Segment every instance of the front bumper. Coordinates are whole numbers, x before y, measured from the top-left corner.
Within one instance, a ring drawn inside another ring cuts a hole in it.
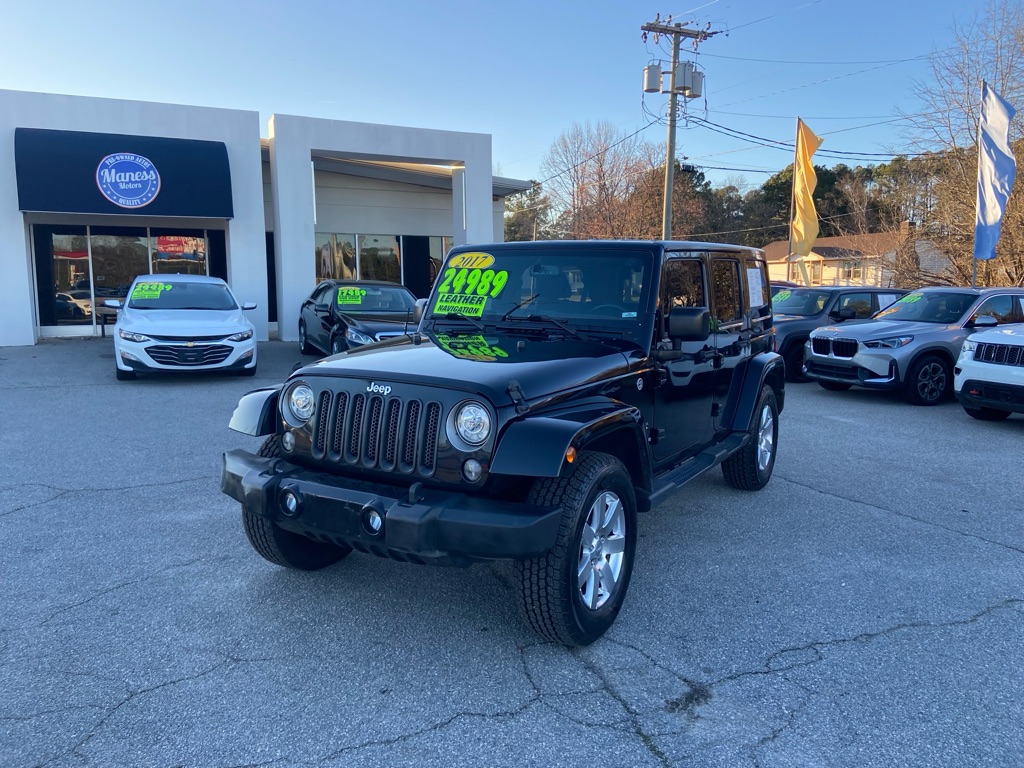
[[[196,343],[191,346],[181,342],[132,342],[115,337],[115,358],[120,369],[141,372],[184,372],[237,370],[254,367],[256,363],[256,342],[253,338],[242,342],[221,341]]]
[[[1016,384],[965,378],[961,377],[955,384],[955,394],[958,401],[964,406],[970,408],[988,408],[1016,413],[1024,413],[1024,384]]]
[[[371,484],[308,470],[281,459],[260,457],[239,449],[224,453],[221,486],[223,492],[241,503],[249,512],[267,518],[283,528],[319,540],[346,545],[363,552],[410,562],[460,566],[482,561],[502,559],[522,559],[542,555],[556,544],[562,509],[485,499],[434,489]],[[299,499],[295,513],[287,513],[281,498],[288,491]],[[384,519],[379,531],[374,534],[365,522],[373,510]]]
[[[868,351],[861,349],[851,357],[835,357],[832,353],[826,356],[815,353],[808,343],[805,347],[803,368],[806,375],[813,379],[849,384],[867,388],[887,390],[900,388],[901,382],[898,362],[891,355],[874,350]]]

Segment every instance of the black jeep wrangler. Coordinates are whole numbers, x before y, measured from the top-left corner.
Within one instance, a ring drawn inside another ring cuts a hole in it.
[[[767,269],[760,250],[691,242],[567,241],[460,247],[450,251],[415,331],[303,366],[281,386],[250,392],[238,404],[229,427],[245,434],[268,436],[257,455],[234,449],[223,456],[222,490],[241,503],[244,528],[255,551],[273,563],[295,569],[322,569],[356,550],[415,563],[462,565],[499,559],[514,559],[520,608],[533,629],[547,639],[570,645],[591,644],[611,626],[627,593],[636,549],[637,515],[670,497],[687,482],[719,464],[729,485],[755,491],[769,482],[776,456],[779,414],[784,404],[784,364],[773,350],[774,333]]]

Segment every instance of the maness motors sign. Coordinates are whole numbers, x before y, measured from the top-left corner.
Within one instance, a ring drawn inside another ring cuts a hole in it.
[[[160,176],[152,162],[143,156],[132,153],[117,153],[108,155],[101,160],[96,172],[96,181],[101,193],[110,201],[123,208],[140,208],[146,206],[155,199],[160,190]]]

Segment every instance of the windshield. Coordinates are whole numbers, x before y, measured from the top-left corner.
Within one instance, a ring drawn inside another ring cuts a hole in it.
[[[371,313],[398,313],[405,314],[415,307],[415,298],[407,289],[397,286],[378,286],[362,284],[339,285],[335,299],[337,310],[348,314]]]
[[[887,308],[875,314],[874,319],[952,324],[958,322],[974,303],[978,296],[968,293],[940,291],[916,291],[903,296]]]
[[[823,311],[828,302],[830,296],[829,292],[807,288],[797,288],[793,289],[785,289],[777,293],[772,299],[772,305],[773,313],[780,314],[807,316],[816,315]]]
[[[236,304],[226,285],[217,283],[163,282],[137,282],[133,287],[128,304],[128,308],[139,309],[180,310],[187,309],[227,311],[237,309]]]
[[[642,250],[595,250],[582,247],[578,249],[503,249],[495,253],[465,252],[451,255],[441,272],[427,308],[434,325],[449,321],[472,322],[482,327],[500,323],[521,324],[529,318],[548,319],[553,327],[606,326],[629,335],[640,331],[639,317],[647,303],[646,294],[651,288],[652,254]],[[455,315],[464,315],[472,320],[462,320]]]

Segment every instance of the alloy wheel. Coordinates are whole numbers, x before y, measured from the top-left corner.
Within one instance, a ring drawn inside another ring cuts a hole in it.
[[[615,594],[623,575],[624,555],[626,540],[626,514],[620,497],[611,491],[601,491],[595,499],[590,509],[582,530],[578,566],[578,590],[584,606],[591,610],[597,610],[606,604]]]
[[[917,387],[920,398],[925,402],[934,402],[941,398],[946,389],[946,373],[942,365],[936,361],[922,367],[917,377]]]
[[[771,409],[766,403],[762,410],[758,435],[757,460],[758,470],[762,472],[766,470],[772,458],[774,447],[774,417]]]

